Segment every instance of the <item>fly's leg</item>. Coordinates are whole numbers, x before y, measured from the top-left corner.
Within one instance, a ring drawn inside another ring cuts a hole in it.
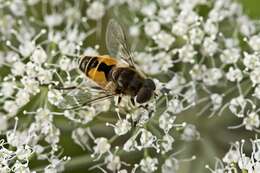
[[[132,105],[135,107],[136,103],[135,105],[135,101],[133,97],[131,97],[130,100]]]
[[[122,100],[122,98],[123,97],[119,96],[118,95],[115,105],[118,107]]]

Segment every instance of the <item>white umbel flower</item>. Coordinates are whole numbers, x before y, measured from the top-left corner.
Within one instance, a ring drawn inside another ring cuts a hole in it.
[[[46,62],[47,58],[48,58],[46,53],[43,49],[42,47],[38,47],[37,50],[36,48],[32,54],[31,59],[34,63],[38,64],[42,64],[42,63]]]
[[[175,43],[175,38],[170,34],[164,31],[160,31],[158,34],[153,37],[153,38],[155,41],[155,42],[158,46],[158,47],[163,49],[168,50],[173,43],[174,41]]]
[[[14,74],[12,75],[19,76],[23,76],[23,75],[25,71],[25,64],[23,62],[19,61],[18,61],[14,63],[12,67],[11,72]]]
[[[158,33],[161,29],[161,26],[159,22],[154,20],[146,23],[145,24],[144,28],[145,34],[146,34],[151,37]]]
[[[253,70],[250,74],[250,78],[253,83],[253,85],[259,84],[260,82],[260,67],[258,67],[254,69]]]
[[[249,44],[254,51],[260,51],[260,35],[255,35],[251,37],[250,36]]]
[[[230,67],[227,73],[226,72],[226,77],[229,81],[233,82],[237,81],[235,82],[240,82],[242,80],[243,76],[241,70],[237,68]]]
[[[111,146],[108,142],[108,140],[106,138],[102,137],[98,138],[96,138],[94,142],[95,142],[96,146],[94,146],[94,154],[98,154],[101,155],[109,151]]]
[[[124,119],[120,119],[120,121],[119,119],[115,125],[114,130],[116,134],[120,136],[126,134],[131,128],[131,123],[127,121],[129,120]]]
[[[236,48],[231,48],[223,50],[222,54],[220,56],[221,61],[226,64],[233,64],[237,62],[239,60],[240,56],[240,50]]]
[[[256,53],[250,54],[246,52],[244,52],[244,55],[243,62],[246,67],[246,68],[251,69],[253,69],[260,66],[260,62],[259,55]]]
[[[255,129],[259,128],[260,123],[259,116],[256,112],[250,112],[247,117],[244,118],[243,123],[244,124],[246,129],[252,131],[255,127]]]
[[[216,85],[222,77],[222,73],[221,69],[217,68],[210,68],[212,69],[207,69],[204,74],[203,77],[203,82],[207,85],[209,86]]]
[[[47,26],[49,26],[51,28],[57,26],[59,26],[63,21],[63,17],[62,15],[57,13],[52,13],[54,14],[44,16],[44,20]]]
[[[104,16],[105,12],[105,8],[104,4],[98,1],[94,1],[89,7],[86,12],[88,17],[93,20],[98,20],[100,19]]]
[[[155,171],[157,170],[158,160],[159,159],[155,158],[148,157],[143,159],[142,159],[140,163],[141,169],[143,171],[146,173],[150,173]]]
[[[152,17],[155,13],[157,11],[157,7],[155,3],[151,2],[153,3],[150,3],[144,6],[142,6],[141,11],[144,15],[148,17]]]

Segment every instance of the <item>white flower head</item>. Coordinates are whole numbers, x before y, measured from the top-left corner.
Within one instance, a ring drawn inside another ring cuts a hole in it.
[[[45,50],[41,47],[37,47],[33,52],[31,56],[31,60],[35,63],[37,64],[41,64],[45,62],[46,62],[47,58],[48,58],[46,53]]]
[[[172,99],[169,101],[167,110],[172,113],[175,114],[177,114],[183,111],[184,108],[183,103],[180,99],[175,98],[173,99]]]
[[[104,16],[105,12],[105,8],[104,4],[98,1],[94,1],[93,4],[92,2],[86,12],[88,17],[93,20],[99,20]]]
[[[160,48],[167,50],[169,50],[170,46],[175,42],[175,38],[170,34],[165,31],[160,31],[160,32],[153,37],[153,38],[155,42],[158,46]]]
[[[30,96],[29,92],[25,89],[19,89],[17,93],[16,94],[16,100],[15,100],[17,105],[20,107],[24,106],[26,104],[30,101]]]
[[[167,132],[172,128],[173,128],[176,117],[177,116],[173,116],[166,112],[167,113],[164,113],[160,116],[159,121],[159,127],[166,132]]]
[[[244,124],[246,129],[252,131],[254,129],[260,128],[259,127],[260,123],[259,116],[256,112],[250,112],[247,117],[244,118],[243,123]]]
[[[205,35],[204,31],[200,28],[199,27],[195,27],[191,29],[190,29],[188,33],[189,33],[189,39],[192,45],[193,44],[201,44]]]
[[[207,67],[205,65],[201,65],[195,64],[191,70],[189,72],[192,78],[192,79],[197,80],[202,80],[205,72],[207,71]]]
[[[123,150],[128,152],[133,151],[135,151],[135,147],[137,144],[137,143],[133,137],[132,137],[126,141],[123,147]]]
[[[144,15],[148,17],[152,17],[155,13],[157,11],[157,7],[155,3],[151,2],[152,3],[148,3],[147,5],[142,6],[141,11]]]
[[[243,76],[243,75],[240,69],[236,68],[230,67],[228,73],[226,73],[226,77],[229,81],[234,82],[240,82],[242,80]]]
[[[165,8],[161,8],[158,13],[158,15],[159,19],[158,19],[160,23],[164,24],[171,23],[174,19],[175,13],[172,7],[169,7]]]
[[[226,64],[233,64],[237,62],[239,60],[240,56],[240,50],[237,48],[230,48],[223,50],[221,55],[220,56],[221,61]]]
[[[98,138],[96,138],[94,142],[95,142],[96,146],[94,146],[94,154],[98,154],[101,155],[109,151],[111,147],[111,146],[106,138],[102,137]]]
[[[15,62],[19,60],[20,58],[19,54],[15,53],[17,52],[10,51],[6,53],[5,57],[5,61],[8,63],[10,63],[10,64]]]
[[[150,21],[146,23],[145,24],[144,28],[145,34],[146,34],[151,37],[158,33],[161,29],[161,26],[159,22],[154,20],[153,20],[151,21]]]
[[[185,85],[187,81],[186,80],[181,74],[177,74],[177,72],[172,78],[165,86],[167,88],[171,90],[172,92],[173,93],[177,93],[175,94],[181,93],[179,92],[183,89],[183,85]]]
[[[250,78],[253,83],[253,86],[260,83],[260,67],[256,67],[258,68],[252,69],[254,70],[250,72]]]
[[[7,98],[12,96],[15,90],[14,89],[14,83],[12,82],[3,82],[1,88],[1,92],[0,90],[1,95],[2,95]]]
[[[212,56],[216,53],[218,49],[218,45],[216,41],[215,42],[214,38],[210,37],[206,37],[203,42],[202,49],[203,47],[203,54],[207,55],[208,56]]]
[[[10,5],[10,7],[9,7],[13,14],[17,16],[24,16],[26,12],[26,7],[24,3],[24,1],[20,0],[14,0]]]
[[[146,173],[150,173],[155,171],[157,170],[158,160],[157,158],[145,157],[147,158],[142,159],[140,163],[141,169],[143,171]]]
[[[89,145],[89,138],[87,130],[88,129],[78,128],[74,130],[73,130],[72,134],[72,138],[76,144],[78,144],[83,150],[88,149],[90,150],[91,149]]]
[[[19,147],[18,147],[16,151],[17,158],[20,160],[22,160],[26,159],[30,157],[32,153],[32,149],[27,145]]]
[[[241,170],[248,170],[253,166],[251,162],[251,159],[248,157],[244,155],[246,154],[243,154],[242,157],[239,158],[238,165]]]
[[[181,36],[185,36],[185,35],[187,32],[189,28],[187,24],[185,22],[179,21],[180,22],[173,23],[171,31],[174,35]]]
[[[256,29],[256,26],[255,26],[253,21],[250,20],[248,16],[244,15],[240,15],[242,16],[238,16],[237,23],[238,21],[239,27],[240,32],[246,36],[248,36],[248,37],[255,33]]]
[[[256,53],[250,54],[246,52],[244,52],[244,56],[243,61],[244,65],[249,69],[253,69],[260,66],[260,62],[259,55]]]
[[[64,18],[63,17],[61,14],[57,13],[55,13],[48,15],[44,16],[44,21],[48,27],[52,28],[57,26],[61,25],[61,22],[62,24]]]
[[[212,94],[211,94],[210,98],[213,106],[212,110],[215,111],[216,111],[221,107],[223,100],[223,96],[219,94],[214,93]]]
[[[62,93],[58,90],[53,89],[49,91],[48,94],[48,101],[52,104],[56,106],[58,106],[61,102],[62,104],[64,97],[63,99]]]
[[[68,57],[64,57],[60,59],[59,63],[59,67],[64,71],[69,71],[73,69],[74,67],[72,64],[72,63],[71,59],[67,58]]]
[[[32,77],[25,76],[21,79],[21,83],[24,85],[24,89],[28,91],[29,93],[34,95],[35,94],[39,92],[40,92],[40,87],[39,83],[36,79]]]
[[[141,131],[140,141],[141,143],[141,147],[144,148],[152,147],[154,143],[157,139],[157,137],[153,135],[150,131],[143,129]]]
[[[168,6],[172,4],[173,2],[173,0],[157,0],[160,5],[164,6]]]
[[[249,44],[254,51],[260,51],[260,35],[255,35],[251,37],[250,36],[249,43]]]
[[[23,76],[23,75],[25,71],[25,64],[24,63],[20,61],[16,61],[13,65],[11,70],[13,74],[13,75],[18,76]]]
[[[239,151],[238,151],[235,149],[230,149],[226,154],[223,159],[224,162],[227,163],[233,163],[231,162],[237,163],[239,159],[240,155]]]
[[[19,109],[19,107],[16,102],[11,100],[7,100],[7,102],[6,100],[3,106],[3,108],[8,114],[8,115],[12,117],[13,116],[15,116]]]
[[[163,165],[162,166],[162,173],[176,173],[180,166],[180,164],[178,160],[172,157],[167,159],[166,159]]]
[[[198,53],[195,51],[193,46],[189,44],[187,44],[185,45],[179,49],[178,50],[178,56],[181,61],[185,63],[192,63],[192,65],[195,61],[195,55]]]
[[[87,47],[84,51],[83,55],[95,56],[99,55],[99,54],[97,50],[91,47]]]
[[[163,149],[163,152],[161,153],[165,153],[172,150],[172,145],[174,141],[174,139],[171,135],[167,134],[163,136],[161,145]]]
[[[239,117],[244,117],[244,110],[247,102],[245,98],[242,96],[238,96],[240,97],[233,98],[230,102],[229,108],[232,113]]]
[[[30,40],[24,40],[19,46],[19,52],[23,55],[21,56],[28,57],[29,57],[35,49],[36,47],[35,48],[35,43]]]
[[[203,77],[203,81],[206,85],[210,86],[218,84],[219,80],[221,79],[223,74],[222,73],[221,69],[217,68],[209,68],[211,69],[207,69],[204,74]]]
[[[188,141],[197,140],[200,138],[200,133],[197,131],[196,126],[192,125],[193,124],[189,124],[187,125],[186,125],[183,132],[181,136],[182,140]]]
[[[112,171],[116,171],[120,169],[121,167],[121,161],[119,156],[111,154],[109,154],[105,159],[105,163],[107,164],[107,168]]]
[[[204,29],[207,34],[214,36],[218,33],[218,26],[213,21],[209,20],[207,20],[204,26]]]
[[[141,31],[140,32],[140,27],[137,25],[133,25],[129,27],[129,35],[135,37],[139,36]]]
[[[120,136],[126,134],[131,128],[131,123],[126,119],[119,119],[115,125],[114,130],[116,134]]]

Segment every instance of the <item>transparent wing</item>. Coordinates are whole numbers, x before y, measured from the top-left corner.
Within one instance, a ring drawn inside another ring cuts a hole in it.
[[[73,90],[72,91],[63,93],[63,97],[62,101],[58,104],[58,106],[60,109],[69,110],[75,109],[82,108],[85,106],[87,106],[103,100],[109,99],[113,97],[114,95],[115,94],[110,94],[106,92],[101,92],[101,91],[97,94],[94,95],[90,92],[92,91],[85,90],[85,91],[77,89]]]
[[[130,66],[135,67],[132,53],[127,43],[126,35],[125,34],[120,24],[113,19],[111,19],[108,24],[106,32],[106,46],[111,56],[114,56],[115,58],[119,57],[121,58],[129,64]]]

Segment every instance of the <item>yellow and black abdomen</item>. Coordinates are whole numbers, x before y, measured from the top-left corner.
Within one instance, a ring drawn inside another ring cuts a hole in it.
[[[85,56],[80,59],[79,66],[80,70],[85,73],[87,77],[88,77],[98,84],[99,85],[104,88],[106,87],[109,81],[109,75],[113,67],[117,64],[117,60],[106,55],[102,56]]]

